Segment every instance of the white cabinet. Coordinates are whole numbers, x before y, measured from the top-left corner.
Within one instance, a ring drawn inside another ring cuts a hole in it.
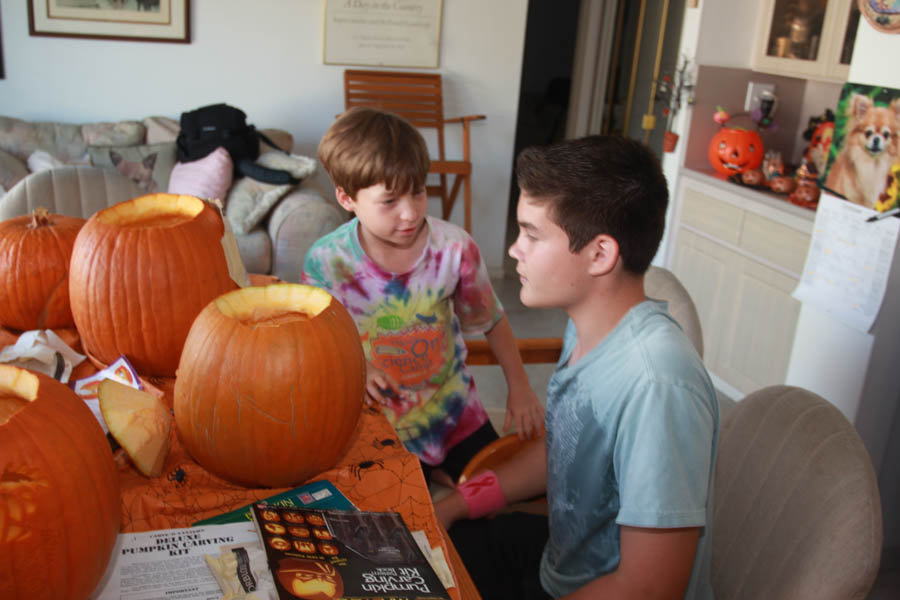
[[[860,13],[856,0],[766,0],[760,4],[752,68],[757,71],[803,78],[811,78],[843,82],[847,80]]]
[[[767,385],[784,383],[801,304],[791,297],[802,271],[810,238],[814,213],[791,205],[783,200],[685,169],[676,194],[670,270],[681,280],[695,302],[702,325],[706,365],[719,387],[729,395],[740,397]]]

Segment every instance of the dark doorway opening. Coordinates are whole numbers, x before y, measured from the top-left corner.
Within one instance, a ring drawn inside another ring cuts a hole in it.
[[[601,109],[590,119],[586,130],[574,134],[620,134],[642,140],[660,155],[666,120],[662,104],[657,101],[651,109],[654,81],[665,74],[673,72],[679,62],[678,51],[685,6],[683,0],[582,0],[578,2],[561,2],[554,0],[529,0],[527,17],[514,151],[514,158],[526,146],[550,144],[565,139],[569,114],[575,64],[586,57],[578,57],[577,52],[590,53],[608,57],[606,64],[597,64],[590,74],[581,73],[582,77],[602,80],[594,88],[598,97],[590,101]],[[584,18],[587,3],[606,1],[608,9],[605,33],[593,32],[578,49],[579,18]],[[506,243],[507,247],[513,243],[517,234],[516,207],[519,192],[513,169],[510,191]],[[642,127],[646,113],[653,115],[656,121],[655,127],[647,132]],[[514,261],[507,256],[503,267],[507,274],[514,274]]]

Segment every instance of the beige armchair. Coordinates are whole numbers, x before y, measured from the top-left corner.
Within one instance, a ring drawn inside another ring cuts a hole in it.
[[[774,385],[748,395],[722,418],[716,470],[712,560],[712,582],[717,599],[818,600],[865,599],[878,573],[882,543],[882,514],[875,474],[867,452],[857,432],[838,409],[819,396],[801,388]]]

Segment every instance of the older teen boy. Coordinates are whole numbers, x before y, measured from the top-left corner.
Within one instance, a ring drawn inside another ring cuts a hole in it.
[[[453,539],[484,598],[712,598],[709,576],[712,514],[712,485],[719,421],[715,392],[697,352],[661,303],[646,299],[642,280],[662,237],[668,194],[659,162],[645,146],[626,138],[594,136],[523,151],[516,161],[521,192],[517,212],[520,233],[509,254],[518,261],[522,303],[534,307],[563,307],[569,316],[561,359],[548,386],[546,410],[546,444],[536,443],[494,471],[475,477],[435,505],[437,512]],[[494,513],[504,505],[546,492],[549,517],[504,512],[491,519],[466,520]]]

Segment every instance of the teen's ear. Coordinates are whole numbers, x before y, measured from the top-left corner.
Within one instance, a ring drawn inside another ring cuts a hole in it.
[[[349,212],[354,212],[354,202],[353,198],[348,195],[342,187],[338,186],[335,189],[335,195],[338,202],[340,206]]]
[[[617,241],[612,237],[606,234],[600,234],[590,241],[585,249],[589,261],[588,268],[588,274],[595,276],[600,276],[605,275],[611,272],[617,264],[619,257],[619,246]]]

